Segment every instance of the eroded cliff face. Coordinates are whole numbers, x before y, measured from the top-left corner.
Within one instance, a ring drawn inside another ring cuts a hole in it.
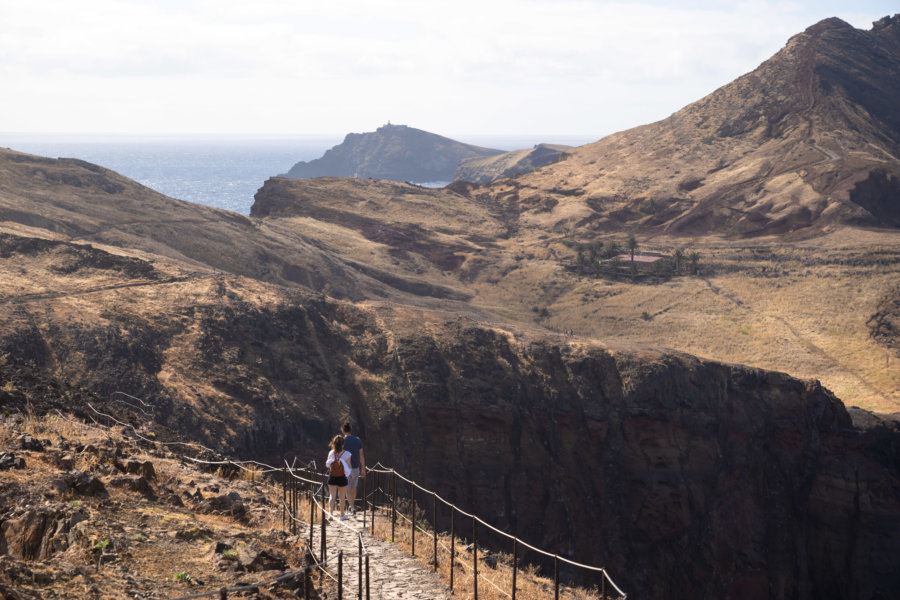
[[[151,302],[107,310],[105,320],[90,326],[43,312],[40,326],[30,326],[22,306],[3,328],[2,365],[4,403],[21,402],[30,394],[28,372],[66,380],[69,402],[81,402],[88,391],[107,399],[114,388],[140,396],[154,406],[154,418],[181,434],[244,456],[276,460],[286,454],[322,461],[327,441],[344,418],[352,418],[365,442],[368,463],[383,462],[519,538],[580,562],[605,566],[632,598],[710,597],[835,598],[896,597],[900,584],[900,435],[896,426],[870,416],[866,430],[855,428],[845,407],[819,384],[746,367],[711,362],[668,351],[614,347],[503,329],[410,307],[366,307],[293,293],[262,305],[253,298],[263,291],[249,282],[217,281],[202,293],[167,293],[185,302],[148,313]]]
[[[579,561],[605,565],[634,597],[661,598],[706,597],[835,598],[889,597],[899,591],[900,507],[898,432],[895,425],[855,431],[845,407],[817,382],[802,382],[778,373],[702,361],[689,356],[655,351],[622,351],[541,341],[515,346],[504,336],[475,326],[443,338],[408,337],[398,340],[395,360],[409,382],[410,394],[397,397],[403,410],[374,424],[367,442],[412,477],[516,535]]]

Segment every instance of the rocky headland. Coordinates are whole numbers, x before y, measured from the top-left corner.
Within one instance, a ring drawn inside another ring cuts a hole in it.
[[[341,144],[328,150],[321,158],[295,164],[285,176],[294,178],[329,177],[367,177],[397,181],[430,182],[451,181],[460,162],[467,158],[501,154],[503,150],[494,150],[460,142],[428,132],[403,125],[389,124],[380,127],[374,132],[348,134]]]

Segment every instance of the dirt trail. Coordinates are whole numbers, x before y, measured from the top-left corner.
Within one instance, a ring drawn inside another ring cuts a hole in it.
[[[175,277],[157,281],[143,281],[113,284],[102,286],[97,286],[81,290],[66,292],[57,292],[53,291],[36,294],[26,294],[7,298],[0,300],[0,306],[29,303],[71,297],[83,296],[95,293],[119,289],[151,286],[164,285],[175,283],[182,283],[190,280],[197,279],[202,276],[195,276],[191,277]]]

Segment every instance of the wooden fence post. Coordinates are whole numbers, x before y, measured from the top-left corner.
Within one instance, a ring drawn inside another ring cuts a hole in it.
[[[474,600],[478,600],[478,570],[477,557],[478,553],[477,546],[477,518],[473,515],[472,523],[473,527],[473,586]]]
[[[513,551],[513,560],[512,583],[511,600],[515,600],[516,596],[517,571],[518,569],[518,545],[517,538],[513,538],[514,542]]]
[[[338,600],[343,600],[343,551],[339,550],[337,555],[338,563],[337,567],[338,575]]]
[[[308,499],[310,504],[309,539],[309,547],[311,551],[313,544],[313,537],[314,525],[315,513],[314,511],[315,507],[314,496],[315,492],[312,488],[312,484],[306,484],[311,487],[309,487]]]
[[[453,591],[454,576],[455,556],[455,506],[451,504],[451,535],[450,558],[450,590]]]
[[[554,554],[554,586],[555,592],[554,596],[555,600],[559,600],[559,556]]]
[[[391,542],[393,543],[395,540],[396,506],[395,500],[396,498],[396,473],[392,468],[391,493]]]
[[[321,520],[320,547],[320,562],[325,562],[326,556],[326,512],[325,487],[323,484],[322,488],[323,492],[321,501],[322,505]]]
[[[438,568],[438,535],[437,531],[438,527],[437,522],[437,496],[435,492],[433,492],[433,512],[432,516],[433,540],[433,547],[434,569],[436,572]]]

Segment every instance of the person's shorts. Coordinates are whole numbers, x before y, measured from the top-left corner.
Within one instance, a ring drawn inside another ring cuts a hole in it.
[[[350,474],[348,478],[348,483],[349,487],[356,488],[358,483],[359,476],[360,470],[359,468],[351,468]]]
[[[346,476],[341,475],[337,477],[329,477],[327,484],[333,486],[342,487],[347,486],[348,480]]]

